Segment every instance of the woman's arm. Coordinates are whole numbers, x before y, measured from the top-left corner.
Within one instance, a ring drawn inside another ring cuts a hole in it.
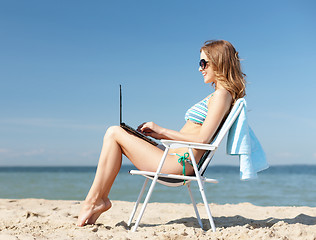
[[[180,132],[164,128],[152,122],[144,123],[138,127],[138,130],[148,136],[158,139],[165,139],[183,141],[205,143],[209,143],[212,138],[225,115],[227,114],[231,106],[232,98],[228,91],[223,89],[219,89],[213,93],[213,96],[209,99],[208,106],[208,113],[206,118],[198,134],[193,134]]]

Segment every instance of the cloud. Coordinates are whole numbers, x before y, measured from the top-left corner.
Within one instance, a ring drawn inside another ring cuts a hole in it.
[[[105,127],[105,125],[97,124],[85,124],[73,122],[69,120],[61,119],[41,118],[12,118],[10,119],[1,119],[0,122],[3,125],[8,125],[29,126],[44,127],[55,128],[80,129],[95,130],[93,129],[99,130],[103,130]]]
[[[45,152],[45,150],[41,148],[42,149],[36,149],[24,151],[20,151],[8,149],[0,149],[0,155],[3,157],[11,158],[24,157],[36,156],[43,155]]]
[[[25,156],[36,156],[41,155],[45,153],[45,150],[43,149],[34,149],[36,150],[25,151],[27,152],[23,152],[21,153]]]
[[[0,149],[0,154],[4,154],[9,152],[9,149]]]
[[[316,128],[316,119],[312,116],[302,116],[297,114],[280,112],[267,112],[263,113],[265,118],[268,117],[271,119],[279,120],[279,121],[296,123],[298,125],[302,125],[306,127],[315,128]]]
[[[85,152],[79,152],[77,153],[79,157],[85,158],[98,157],[99,153],[100,152],[92,151],[87,151]]]
[[[288,152],[284,151],[285,152],[279,152],[274,155],[278,158],[288,159],[293,158],[298,158],[299,156],[299,154],[297,153]]]

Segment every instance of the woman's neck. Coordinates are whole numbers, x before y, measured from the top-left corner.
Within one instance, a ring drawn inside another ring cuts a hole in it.
[[[224,89],[224,88],[220,83],[216,82],[214,84],[215,87],[215,91],[220,89]]]

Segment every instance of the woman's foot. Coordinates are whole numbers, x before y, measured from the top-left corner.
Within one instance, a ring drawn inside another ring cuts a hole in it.
[[[101,199],[99,200],[95,203],[89,203],[86,201],[84,202],[79,215],[77,225],[81,227],[85,225],[86,223],[89,224],[94,224],[100,215],[104,212],[111,208],[111,203],[109,199],[107,197],[105,200]]]
[[[88,219],[87,224],[94,224],[101,214],[111,208],[112,205],[109,199],[107,198],[104,200],[105,204],[105,211],[99,212],[98,212],[94,214]]]

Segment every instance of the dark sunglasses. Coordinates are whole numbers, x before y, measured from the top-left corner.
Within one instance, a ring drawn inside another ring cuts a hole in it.
[[[205,69],[208,62],[209,61],[204,60],[206,59],[202,59],[199,61],[199,65],[203,71]]]

